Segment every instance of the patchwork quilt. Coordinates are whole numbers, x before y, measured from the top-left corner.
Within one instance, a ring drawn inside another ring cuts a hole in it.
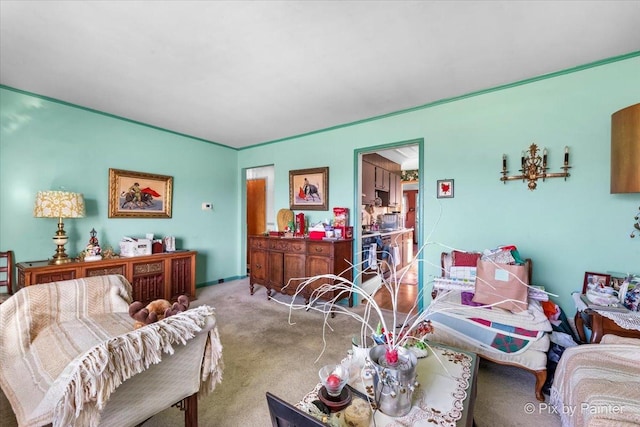
[[[438,297],[433,301],[429,308],[432,313],[429,317],[437,328],[439,323],[464,335],[473,343],[496,352],[515,354],[526,351],[530,345],[552,329],[551,325],[538,301],[530,300],[528,309],[519,313],[515,313],[496,307],[485,307],[471,302],[467,292],[453,291],[439,293]]]

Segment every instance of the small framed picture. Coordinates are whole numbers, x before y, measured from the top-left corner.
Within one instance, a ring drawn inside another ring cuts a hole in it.
[[[454,198],[454,179],[444,179],[442,180],[437,180],[437,198]]]
[[[321,167],[317,168],[294,170],[289,170],[289,197],[291,210],[328,210],[329,184],[329,167]]]
[[[610,287],[611,276],[603,273],[586,272],[584,278],[582,293],[586,293],[587,290],[597,291],[606,287]]]

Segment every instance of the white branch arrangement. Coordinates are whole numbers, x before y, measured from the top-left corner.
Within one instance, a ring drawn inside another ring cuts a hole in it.
[[[327,274],[304,278],[292,278],[284,288],[300,281],[290,303],[274,300],[289,307],[289,324],[295,324],[291,319],[294,310],[317,311],[324,314],[323,337],[323,349],[316,361],[320,358],[326,347],[326,339],[325,335],[327,328],[332,329],[329,323],[329,316],[341,313],[356,319],[361,325],[360,335],[361,343],[365,343],[367,337],[376,337],[378,342],[386,346],[387,363],[393,365],[398,359],[398,348],[417,342],[425,342],[426,335],[433,330],[429,320],[432,315],[445,309],[434,311],[432,303],[421,312],[417,311],[417,301],[422,299],[424,290],[431,281],[423,286],[409,312],[405,314],[398,312],[398,299],[401,286],[412,286],[403,284],[403,279],[409,268],[404,269],[399,278],[390,264],[384,260],[378,262],[377,273],[380,283],[371,294],[356,284],[362,274],[364,261],[358,264],[352,264],[343,274],[350,269],[358,272],[352,282],[341,275]],[[389,324],[385,318],[383,310],[375,300],[376,293],[386,289],[390,296],[392,308],[391,313],[392,320]],[[340,303],[349,293],[357,294],[364,305],[364,313],[360,314]],[[420,258],[427,246],[434,245],[452,250],[454,248],[438,243],[427,243],[420,248],[410,265],[419,262],[427,262]],[[391,273],[388,279],[384,278],[382,266],[386,263]],[[297,303],[298,297],[309,294],[308,304]],[[507,299],[480,307],[489,307],[513,300]],[[444,296],[447,292],[440,291],[433,302]],[[319,280],[326,282],[319,286],[313,284]],[[517,279],[523,285],[529,287],[529,285]],[[331,298],[325,297],[330,294],[335,296]],[[380,337],[380,328],[384,334]],[[462,307],[461,309],[478,307]],[[371,322],[373,314],[375,321]],[[475,279],[484,281],[480,277]],[[466,251],[455,249],[462,252]]]

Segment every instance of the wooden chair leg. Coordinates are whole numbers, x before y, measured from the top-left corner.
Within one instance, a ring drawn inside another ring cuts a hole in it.
[[[536,377],[535,392],[536,397],[538,401],[543,402],[545,401],[545,398],[542,389],[543,386],[546,381],[547,377],[547,370],[539,370],[541,371],[536,371],[534,372]]]
[[[198,427],[198,407],[197,400],[199,394],[195,393],[190,396],[184,399],[185,424],[185,427]]]

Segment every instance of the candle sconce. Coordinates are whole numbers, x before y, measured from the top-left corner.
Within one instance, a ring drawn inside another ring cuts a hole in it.
[[[564,163],[561,168],[564,172],[554,173],[547,173],[547,150],[543,149],[542,158],[538,153],[538,147],[535,143],[530,145],[528,152],[523,151],[521,158],[521,175],[508,176],[506,153],[502,156],[502,177],[499,179],[506,184],[506,181],[517,180],[528,181],[528,186],[529,190],[535,190],[537,186],[537,180],[540,179],[544,182],[546,178],[551,178],[562,177],[566,182],[566,178],[570,176],[568,172],[569,167],[569,154],[568,147],[565,147],[564,158]]]
[[[640,212],[634,217],[635,222],[633,225],[636,230],[633,230],[630,236],[632,238],[634,238],[636,233],[640,231]],[[640,207],[639,206],[639,211],[640,211]]]

